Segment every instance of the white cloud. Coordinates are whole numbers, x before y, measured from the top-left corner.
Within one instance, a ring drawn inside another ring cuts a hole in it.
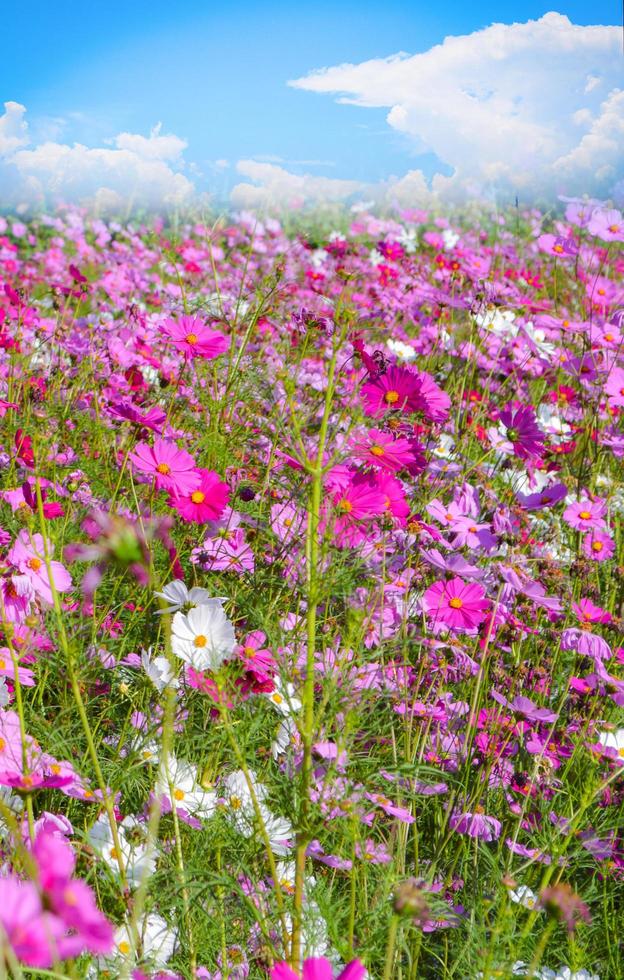
[[[25,107],[15,102],[9,101],[4,103],[5,113],[0,119],[0,157],[9,154],[18,148],[28,144],[28,125],[24,119]]]
[[[126,210],[132,207],[164,209],[190,203],[194,194],[194,184],[179,170],[183,166],[182,155],[187,143],[175,135],[161,135],[160,123],[147,137],[137,134],[121,133],[112,141],[113,147],[88,147],[78,143],[71,145],[48,140],[30,147],[24,106],[10,102],[5,104],[5,113],[0,119],[0,205],[17,207],[51,205],[61,202],[75,202],[94,207],[99,213]]]
[[[297,175],[276,164],[263,162],[256,160],[240,160],[235,167],[239,173],[255,183],[243,182],[236,185],[231,191],[231,201],[234,206],[243,209],[282,207],[294,208],[321,201],[341,202],[365,187],[361,182],[314,176],[309,174]]]
[[[430,151],[455,171],[451,177],[435,176],[431,187],[436,194],[459,198],[495,186],[505,191],[518,191],[525,199],[533,193],[583,192],[607,194],[614,183],[624,175],[624,143],[621,120],[616,117],[621,95],[621,30],[615,27],[574,25],[563,15],[550,12],[538,20],[520,24],[497,24],[465,36],[450,37],[421,55],[398,54],[385,58],[321,69],[288,84],[297,88],[336,95],[338,101],[364,107],[386,107],[388,125],[406,135],[417,152]]]
[[[121,150],[127,150],[146,160],[178,161],[188,144],[182,139],[174,135],[161,135],[162,124],[158,123],[152,130],[148,138],[138,134],[122,133],[117,136],[114,141],[115,146]]]

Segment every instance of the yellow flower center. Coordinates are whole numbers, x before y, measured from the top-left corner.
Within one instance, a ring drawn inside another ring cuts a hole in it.
[[[596,552],[598,552],[602,551],[604,546],[602,541],[594,541],[591,546],[592,550]]]
[[[41,560],[35,557],[31,557],[27,562],[27,566],[32,570],[36,572],[40,569],[43,563]]]
[[[167,475],[172,471],[167,463],[162,462],[157,465],[156,470],[159,474],[163,475]]]
[[[379,457],[383,456],[385,451],[383,447],[379,445],[375,444],[375,445],[371,446],[370,451],[374,456]]]
[[[207,644],[207,638],[204,634],[200,634],[195,637],[194,642],[194,646],[198,648],[204,648]]]
[[[560,254],[564,251],[562,246],[558,244],[553,246],[553,251]]]
[[[282,703],[284,699],[283,698],[278,692],[274,692],[271,696],[271,700],[272,699],[274,703],[279,704],[278,705]]]
[[[131,948],[129,943],[125,939],[118,943],[118,949],[123,955],[127,955],[130,951]]]
[[[231,796],[229,801],[232,808],[236,810],[240,809],[242,805],[241,799],[236,795]]]
[[[619,230],[619,226],[615,224],[608,226],[608,230],[612,233],[617,233]]]
[[[70,906],[74,906],[78,905],[76,896],[71,887],[67,887],[63,893],[63,897],[66,904]]]
[[[390,390],[385,393],[384,399],[387,404],[391,405],[396,403],[399,399],[399,393],[395,390]]]
[[[254,647],[250,646],[246,646],[245,648],[244,646],[244,652],[247,657],[252,658],[255,656],[256,651]]]
[[[588,511],[584,510],[579,513],[579,518],[583,520],[587,520],[591,518],[591,513]]]
[[[449,602],[449,606],[454,609],[460,609],[463,605],[463,601],[458,597],[452,597]]]
[[[181,801],[185,798],[185,793],[181,789],[177,788],[173,791],[173,795],[176,800]]]
[[[197,343],[198,338],[196,334],[194,333],[190,333],[185,336],[185,341],[189,344],[193,344]]]
[[[344,513],[349,513],[353,510],[353,506],[351,502],[347,499],[343,499],[343,500],[339,502],[338,508]]]
[[[199,491],[194,491],[191,495],[191,501],[195,504],[200,504],[204,502],[205,498],[205,494],[201,491],[197,490]]]

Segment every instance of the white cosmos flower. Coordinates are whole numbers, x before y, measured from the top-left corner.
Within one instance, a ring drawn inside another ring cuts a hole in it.
[[[139,930],[141,941],[143,957],[149,961],[152,966],[158,969],[164,968],[174,951],[178,938],[177,931],[166,922],[162,917],[155,913],[149,913],[144,919]],[[106,957],[109,961],[113,958],[130,958],[133,963],[131,932],[128,925],[124,924],[119,927],[114,936],[115,952],[112,957]]]
[[[618,754],[624,763],[624,728],[611,732],[603,732],[598,735],[598,740],[603,747],[613,750]]]
[[[442,232],[442,237],[444,244],[445,250],[452,250],[459,241],[460,236],[456,232],[449,228],[445,228]]]
[[[141,654],[141,659],[142,667],[148,678],[160,693],[168,686],[178,688],[179,681],[175,678],[169,662],[166,657],[162,656],[151,658],[151,648],[147,651],[143,650]]]
[[[398,339],[390,338],[385,342],[390,351],[399,359],[405,361],[410,361],[415,359],[416,355],[416,351],[414,347]]]
[[[381,254],[377,249],[374,248],[369,251],[369,260],[372,266],[376,267],[384,262],[384,258]]]
[[[171,804],[177,808],[181,808],[195,817],[207,819],[214,813],[216,805],[216,793],[211,790],[205,790],[198,782],[196,769],[188,763],[172,757],[168,761],[168,779],[162,781],[159,788],[160,793],[168,797]]]
[[[318,248],[311,252],[310,261],[313,267],[317,269],[323,266],[324,262],[329,257],[329,253],[324,249]]]
[[[277,855],[284,856],[288,854],[292,848],[293,830],[290,821],[286,818],[272,814],[265,806],[261,806],[261,811],[262,819],[269,841],[271,851]]]
[[[554,441],[559,442],[564,441],[566,437],[571,431],[571,427],[558,413],[554,408],[546,404],[541,404],[537,411],[537,418],[541,427]]]
[[[281,723],[271,747],[272,758],[275,760],[281,755],[285,753],[289,746],[297,744],[297,728],[294,719],[287,716]]]
[[[509,896],[512,902],[519,904],[528,909],[534,909],[538,900],[538,896],[526,885],[520,885],[518,888],[509,892]]]
[[[491,332],[498,336],[516,336],[520,327],[514,323],[515,315],[512,311],[506,310],[501,310],[496,307],[490,306],[485,311],[475,315],[474,319],[477,326],[483,329]]]
[[[133,837],[138,833],[144,834],[144,827],[134,818],[128,815],[117,827],[122,862],[128,884],[132,887],[136,887],[144,875],[150,876],[155,869],[156,857],[154,853],[149,853],[145,843],[136,843],[128,838],[131,834]],[[93,848],[104,861],[114,874],[119,874],[119,860],[115,844],[107,816],[101,815],[88,833],[89,842]]]
[[[171,644],[175,655],[198,670],[218,670],[222,663],[233,651],[235,644],[235,633],[233,625],[228,618],[219,602],[212,602],[192,609],[186,614],[178,611],[173,618]]]
[[[191,609],[204,604],[216,603],[220,605],[228,597],[212,597],[206,589],[199,587],[193,587],[189,590],[183,581],[176,579],[164,587],[162,592],[156,592],[155,596],[164,599],[169,605],[167,609],[157,610],[157,616],[166,613],[174,613],[181,610],[187,612]]]
[[[443,433],[439,436],[439,440],[433,450],[434,455],[442,459],[450,459],[454,451],[454,439],[449,434]]]
[[[289,716],[298,712],[301,707],[301,701],[294,696],[295,689],[293,684],[288,683],[284,689],[276,683],[274,690],[263,695],[273,704],[282,715]]]
[[[408,254],[412,254],[416,251],[418,244],[418,237],[417,228],[412,227],[402,229],[401,233],[397,236],[397,241],[405,250]]]
[[[241,770],[236,770],[228,775],[221,785],[220,790],[221,803],[229,820],[242,835],[249,836],[253,828],[253,823],[255,816],[255,809],[252,796],[245,773]],[[257,801],[260,806],[264,803],[268,794],[267,788],[259,782],[257,777],[252,770],[248,770],[248,775]]]
[[[553,357],[556,351],[556,346],[545,339],[545,331],[539,328],[535,328],[531,322],[527,322],[524,326],[524,330],[538,352],[543,358],[548,359]]]

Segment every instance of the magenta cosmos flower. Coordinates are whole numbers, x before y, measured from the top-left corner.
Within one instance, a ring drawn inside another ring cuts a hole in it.
[[[272,969],[270,976],[271,980],[334,980],[333,967],[330,961],[325,958],[309,958],[304,960],[301,974],[296,973],[286,962],[277,963]],[[365,976],[366,970],[363,964],[357,959],[351,962],[336,976],[335,980],[360,980]]]
[[[201,357],[205,359],[212,359],[224,353],[228,347],[228,340],[223,334],[212,329],[199,317],[184,315],[178,320],[170,318],[164,321],[162,328],[163,332],[175,347],[189,357]]]
[[[437,623],[441,623],[452,629],[462,631],[476,628],[486,617],[489,604],[482,587],[476,583],[467,583],[458,577],[445,582],[436,582],[426,590],[423,596],[423,607],[428,615]]]
[[[70,574],[60,562],[52,560],[49,561],[51,578],[45,560],[44,540],[40,534],[34,534],[30,536],[28,530],[22,529],[19,534],[13,546],[7,555],[8,561],[27,577],[34,592],[42,599],[50,604],[53,604],[52,582],[58,593],[68,591],[72,585],[72,580]],[[48,554],[52,554],[53,548],[52,543],[48,541]]]
[[[563,514],[563,518],[569,526],[576,530],[584,531],[593,530],[601,530],[605,528],[605,524],[604,515],[606,511],[606,504],[603,500],[592,501],[585,499],[567,506]]]
[[[175,494],[170,496],[168,503],[177,511],[184,521],[202,524],[221,517],[229,498],[229,487],[222,481],[217,473],[206,469],[198,469],[197,471],[200,476],[200,483],[190,494],[179,496]]]
[[[175,443],[162,439],[156,439],[153,446],[142,442],[137,444],[133,453],[129,454],[129,459],[137,470],[154,479],[156,488],[166,490],[173,494],[189,494],[198,487],[201,479],[200,474],[196,469],[194,459],[185,451],[178,448]]]
[[[390,411],[401,411],[409,414],[420,413],[428,420],[434,422],[442,422],[447,418],[450,406],[450,400],[447,394],[440,389],[432,378],[424,372],[418,372],[407,368],[391,367],[386,373],[365,384],[361,390],[365,414],[375,417],[380,417]]]
[[[540,456],[544,448],[543,443],[543,434],[536,421],[534,409],[528,406],[521,406],[514,409],[508,409],[502,412],[499,418],[498,430],[505,441],[511,444],[515,455],[524,459]]]
[[[606,561],[612,558],[615,551],[615,542],[609,535],[599,530],[594,530],[584,536],[583,543],[583,552],[589,558],[595,561]]]
[[[392,434],[376,429],[372,429],[352,443],[352,450],[355,458],[373,468],[396,472],[406,468],[412,475],[416,475],[425,469],[426,463],[422,447],[415,440],[402,437],[395,438]]]

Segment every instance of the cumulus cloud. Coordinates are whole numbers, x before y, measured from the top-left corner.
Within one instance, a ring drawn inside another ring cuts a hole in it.
[[[550,12],[538,20],[520,24],[497,24],[465,36],[449,37],[423,54],[409,55],[403,53],[384,58],[320,69],[289,83],[292,87],[336,96],[338,102],[366,107],[386,107],[388,125],[408,137],[415,152],[431,152],[454,171],[450,178],[437,173],[430,188],[435,195],[456,198],[495,189],[520,193],[525,199],[535,193],[552,194],[558,192],[608,194],[624,174],[624,141],[621,111],[621,29],[611,26],[575,26],[563,15]],[[413,170],[409,180],[422,192]]]
[[[318,202],[342,202],[365,187],[361,182],[316,176],[308,174],[297,175],[278,165],[254,160],[239,160],[236,166],[237,172],[250,180],[234,185],[231,194],[231,202],[236,207],[244,209],[279,207],[295,208]]]
[[[4,103],[5,113],[0,119],[0,157],[9,154],[18,148],[28,144],[28,125],[24,119],[25,107],[16,102],[9,101]]]
[[[160,123],[147,137],[138,134],[120,133],[112,142],[112,147],[88,147],[78,143],[71,145],[49,140],[30,146],[28,127],[25,117],[25,107],[9,101],[5,106],[5,113],[0,119],[0,205],[24,208],[69,201],[94,207],[98,212],[113,212],[134,207],[163,209],[190,203],[195,189],[193,184],[180,170],[183,165],[182,154],[187,144],[176,135],[162,135]]]

